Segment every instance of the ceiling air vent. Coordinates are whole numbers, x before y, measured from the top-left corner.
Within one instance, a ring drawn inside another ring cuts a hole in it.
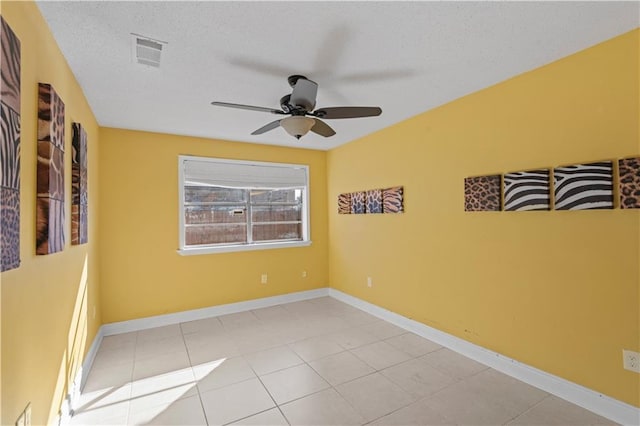
[[[133,38],[133,50],[134,62],[141,64],[158,68],[160,66],[161,56],[163,48],[167,43],[165,42],[138,35],[139,34],[132,34]]]

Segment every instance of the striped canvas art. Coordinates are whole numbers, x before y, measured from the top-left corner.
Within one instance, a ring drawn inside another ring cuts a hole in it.
[[[338,213],[341,214],[350,214],[351,212],[351,194],[349,193],[343,193],[338,195]]]
[[[508,173],[504,175],[503,190],[504,188],[504,210],[509,211],[550,210],[550,194],[549,169],[543,170],[538,170]]]
[[[554,168],[554,177],[555,209],[560,210],[613,209],[613,193],[612,162],[608,161]]]
[[[20,158],[21,132],[21,48],[20,41],[1,15],[0,18],[0,125],[1,129],[0,134],[0,272],[18,268],[20,264]]]
[[[392,188],[382,189],[383,209],[383,213],[404,213],[404,190],[403,186],[397,186]]]

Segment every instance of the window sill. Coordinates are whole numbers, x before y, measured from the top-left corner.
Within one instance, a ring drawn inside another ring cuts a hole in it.
[[[211,247],[199,247],[182,249],[178,249],[177,253],[183,256],[197,255],[221,253],[238,252],[274,249],[285,248],[304,247],[309,246],[313,243],[310,241],[291,241],[287,242],[279,242],[258,244],[246,245],[235,245]]]

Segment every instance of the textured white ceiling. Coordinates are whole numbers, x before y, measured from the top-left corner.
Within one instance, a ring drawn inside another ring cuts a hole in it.
[[[266,2],[163,2],[157,1],[135,2],[54,2],[37,2],[101,125],[105,126],[248,142],[322,149],[333,148],[465,95],[553,61],[640,26],[640,2]],[[304,74],[319,84],[317,107],[350,105],[381,106],[381,117],[327,121],[338,133],[329,139],[310,133],[298,141],[279,128],[256,137],[249,133],[278,117],[271,114],[210,106],[212,100],[279,108],[279,98],[291,91],[286,79],[290,74]],[[136,64],[132,59],[130,32],[167,41],[160,70]]]

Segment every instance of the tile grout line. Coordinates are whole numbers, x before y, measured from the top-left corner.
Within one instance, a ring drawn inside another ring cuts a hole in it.
[[[305,338],[292,342],[281,345],[288,348],[296,354],[303,362],[303,364],[297,364],[267,373],[265,375],[271,374],[301,365],[305,364],[330,386],[328,387],[293,399],[281,405],[285,405],[331,389],[339,395],[351,409],[365,420],[365,424],[369,424],[381,418],[407,407],[420,400],[420,397],[392,411],[374,419],[367,421],[361,414],[336,387],[370,376],[374,374],[378,374],[398,386],[409,395],[413,396],[409,391],[385,376],[381,372],[385,369],[418,359],[427,354],[443,348],[440,348],[419,356],[414,356],[398,348],[393,348],[410,357],[409,359],[390,365],[382,369],[378,369],[368,364],[354,353],[353,350],[390,339],[401,335],[414,333],[406,331],[402,333],[384,338],[373,335],[377,339],[376,341],[349,348],[337,342],[334,342],[344,350],[337,353],[331,354],[308,361],[300,356],[291,345],[298,342],[326,336],[337,333],[344,330],[359,329],[376,321],[372,321],[367,323],[353,326],[348,326],[343,329]],[[321,360],[344,352],[348,352],[366,365],[374,369],[372,372],[336,385],[329,382],[323,377],[310,364],[310,362]],[[271,397],[286,421],[290,424],[289,420],[282,411],[280,404],[277,403],[262,381],[260,377],[254,370],[254,372]],[[443,371],[437,369],[455,381],[451,384],[461,380],[450,376]]]
[[[327,390],[331,389],[345,401],[349,407],[351,407],[354,412],[360,414],[344,396],[340,393],[336,387],[319,374],[309,363],[312,361],[307,361],[297,354],[294,349],[289,347],[289,344],[284,344],[283,347],[287,347],[293,352],[303,361],[303,363],[288,367],[265,374],[265,375],[302,365],[306,365],[326,383],[329,387],[295,398],[282,404],[285,405],[320,393]],[[290,426],[291,423],[282,410],[281,405],[277,403],[260,377],[255,371],[252,366],[248,363],[276,405],[285,420]],[[307,340],[313,338],[327,335],[331,333],[321,335],[298,340],[301,341]],[[349,352],[350,351],[339,344],[337,344],[345,350],[339,353]],[[322,359],[335,354],[332,354],[318,359]],[[375,372],[369,373],[374,375]]]
[[[192,375],[193,375],[194,383],[202,411],[204,419],[206,424],[209,425],[209,423],[203,401],[202,400],[202,396],[198,385],[198,381],[195,374],[194,368],[188,348],[186,342],[182,326],[183,323],[179,323],[180,334],[182,338],[183,344],[184,345]]]
[[[131,402],[133,387],[133,375],[135,368],[136,360],[137,346],[138,348],[139,331],[136,331],[135,338],[134,348],[133,353],[133,360],[131,370],[131,374],[129,380],[130,390],[129,392],[128,403],[126,420],[127,426],[129,423],[129,418],[131,414]]]
[[[269,396],[272,400],[276,407],[283,417],[287,423],[287,424],[291,425],[291,423],[282,410],[281,410],[279,405],[269,390],[253,367],[250,362],[245,359],[247,363],[252,370],[258,380]],[[255,413],[251,415],[244,418],[250,417],[254,415],[261,414],[259,413]],[[273,408],[273,407],[263,411],[261,412],[267,411]],[[243,419],[238,419],[237,421]],[[297,364],[300,365],[302,364]],[[282,370],[277,370],[280,371]],[[272,373],[267,373],[270,374]]]
[[[544,402],[544,401],[553,396],[553,395],[547,393],[547,395],[539,401],[534,404],[526,409],[522,412],[505,422],[504,425],[507,425],[518,418],[529,412]]]

